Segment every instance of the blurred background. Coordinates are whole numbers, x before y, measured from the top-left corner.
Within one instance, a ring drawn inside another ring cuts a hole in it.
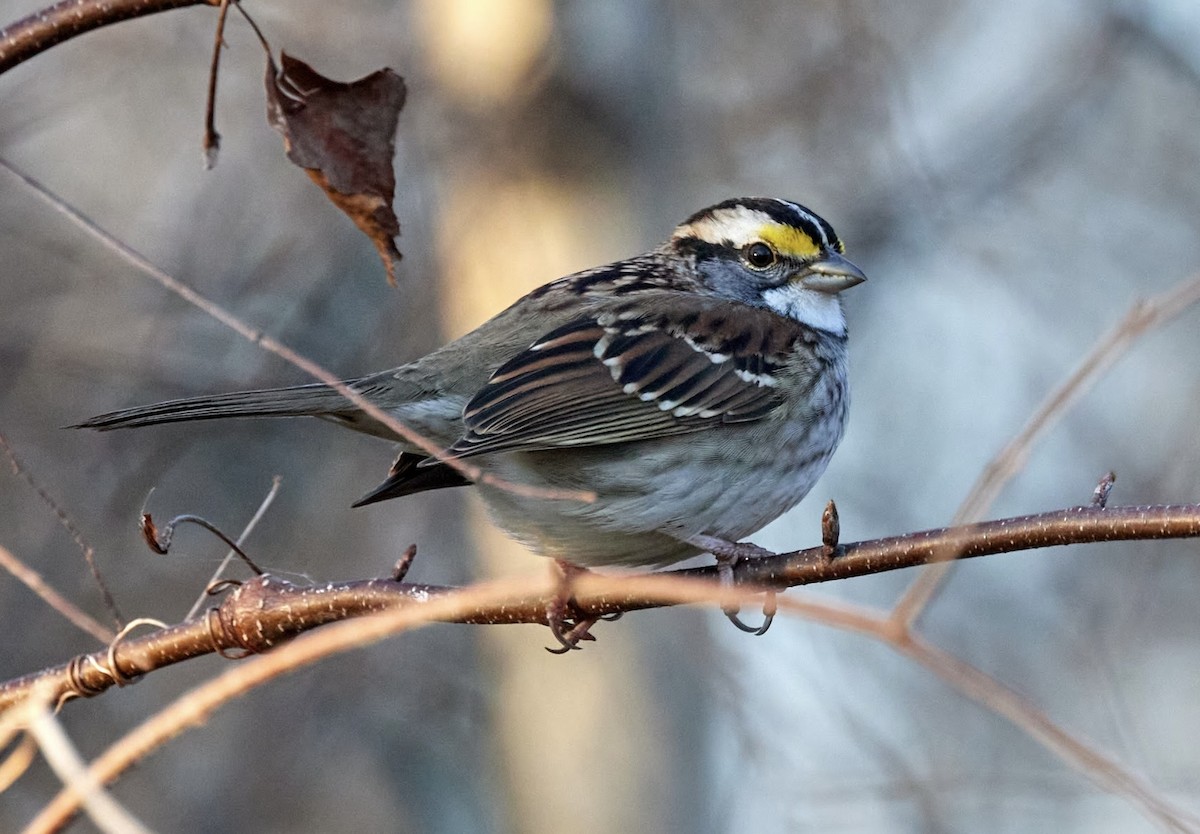
[[[652,247],[689,213],[732,195],[771,194],[802,202],[832,221],[871,281],[848,294],[854,400],[846,442],[809,500],[754,539],[775,550],[816,544],[824,501],[837,499],[845,542],[946,524],[983,466],[1135,299],[1163,291],[1200,270],[1200,7],[1193,0],[918,2],[428,0],[352,3],[247,4],[272,42],[342,81],[391,65],[410,85],[398,133],[396,211],[403,226],[399,288],[388,288],[372,247],[285,158],[264,117],[262,53],[247,26],[231,14],[216,114],[224,145],[215,171],[201,170],[203,103],[215,11],[199,7],[129,22],[66,43],[0,77],[0,153],[177,277],[313,359],[346,376],[398,365],[466,331],[541,282]],[[713,611],[640,613],[598,628],[599,642],[561,658],[545,654],[550,635],[538,627],[435,626],[294,674],[229,705],[117,783],[114,794],[153,829],[172,832],[1143,831],[1152,827],[1127,800],[1102,792],[1017,729],[882,646],[820,625],[785,617],[761,640],[740,635]],[[170,557],[149,554],[134,526],[144,500],[159,519],[192,511],[236,533],[280,473],[283,491],[249,544],[257,561],[290,578],[345,579],[383,574],[410,542],[420,545],[413,580],[456,584],[495,574],[541,575],[547,565],[495,534],[466,490],[432,493],[352,512],[349,503],[381,480],[393,453],[386,444],[313,421],[210,423],[97,435],[58,428],[99,412],[162,398],[309,381],[160,287],[86,237],[8,178],[0,181],[0,430],[92,544],[125,615],[180,619],[224,551],[210,535],[182,529]],[[1107,751],[1177,804],[1200,813],[1200,545],[1141,543],[1039,551],[963,563],[920,623],[930,639],[1020,690],[1069,731]],[[1200,501],[1200,309],[1140,342],[1048,436],[991,512],[995,517],[1085,503],[1103,471],[1119,473],[1112,504]],[[30,488],[0,470],[0,542],[94,614],[104,613],[76,546]],[[0,575],[0,678],[7,679],[97,647],[12,579]],[[63,722],[86,756],[228,662],[207,657],[65,710]],[[915,575],[911,570],[795,591],[888,607]],[[0,798],[0,831],[19,828],[57,787],[41,764]],[[36,10],[34,0],[0,0],[4,23]]]

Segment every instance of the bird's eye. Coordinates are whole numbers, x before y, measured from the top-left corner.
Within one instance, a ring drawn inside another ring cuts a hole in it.
[[[761,242],[757,242],[747,246],[743,252],[743,256],[748,264],[755,268],[761,269],[769,266],[775,263],[776,259],[776,252],[768,245]]]

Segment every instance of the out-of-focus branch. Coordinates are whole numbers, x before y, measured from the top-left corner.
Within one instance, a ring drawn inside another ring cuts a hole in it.
[[[107,248],[133,265],[154,281],[217,320],[252,343],[281,358],[326,385],[401,438],[454,469],[474,483],[488,484],[523,496],[589,502],[596,500],[593,492],[536,487],[515,483],[492,474],[461,458],[449,456],[441,445],[398,420],[395,416],[374,403],[323,366],[301,355],[267,334],[259,330],[158,267],[130,246],[119,240],[52,192],[37,180],[0,159],[0,167]]]
[[[221,0],[63,0],[0,29],[0,74],[68,39],[111,24],[143,16],[194,5],[219,5]]]
[[[1027,698],[981,670],[898,625],[891,616],[850,609],[843,612],[833,609],[839,618],[833,621],[825,612],[816,613],[805,610],[805,602],[783,598],[780,602],[781,611],[796,613],[874,638],[925,667],[969,699],[1009,721],[1101,789],[1125,798],[1165,831],[1187,834],[1200,830],[1200,820],[1174,805],[1140,777],[1083,739],[1067,732]]]
[[[952,521],[953,525],[967,524],[983,517],[1004,488],[1024,467],[1035,442],[1065,414],[1070,408],[1137,340],[1148,332],[1167,323],[1200,301],[1200,275],[1194,275],[1165,292],[1135,303],[1117,325],[1101,337],[1072,373],[1047,396],[1022,429],[984,468]],[[939,558],[932,559],[930,564],[909,586],[893,608],[892,617],[897,625],[910,628],[939,590],[953,566],[954,552],[948,551]]]
[[[82,532],[68,514],[23,464],[3,433],[0,431],[0,450],[8,459],[14,474],[23,479],[51,511],[78,547],[102,595],[104,602],[118,630],[123,622],[123,618],[112,594],[96,562],[94,549],[85,539]],[[43,582],[31,583],[26,578],[38,575],[27,568],[20,572],[13,571],[11,566],[15,559],[11,554],[0,556],[0,562],[72,622],[105,642],[111,641],[113,633],[72,604],[61,605],[65,600],[59,595],[52,596],[43,593],[43,589],[48,588]]]
[[[93,762],[88,775],[97,784],[108,784],[170,739],[208,719],[223,704],[268,681],[314,663],[334,653],[359,648],[432,621],[487,622],[523,622],[526,614],[542,614],[556,590],[547,572],[545,580],[503,580],[457,589],[407,588],[405,603],[374,615],[338,623],[299,638],[271,652],[237,665],[185,694],[119,740]],[[1114,760],[1061,730],[1034,706],[996,680],[904,630],[896,630],[885,612],[835,601],[781,599],[780,610],[878,639],[926,666],[965,695],[1010,720],[1100,786],[1138,805],[1145,813],[1169,831],[1188,831],[1190,818]],[[638,602],[638,607],[728,603],[730,592],[714,581],[695,578],[714,571],[675,571],[661,574],[618,576],[581,574],[574,589],[579,605],[593,611],[612,610],[621,600]],[[1186,508],[1126,508],[1112,511],[1116,526],[1103,533],[1095,529],[1094,512],[1075,529],[1091,530],[1091,540],[1106,540],[1137,528],[1156,537],[1175,535],[1188,523],[1200,535],[1200,504]],[[47,834],[61,830],[77,810],[81,799],[69,785],[55,797],[26,829],[27,834]],[[990,530],[991,546],[997,546],[1004,534]],[[868,542],[859,547],[863,555],[880,543]],[[980,530],[973,540],[977,547],[984,547]],[[940,539],[939,531],[916,535]],[[1015,540],[1026,541],[1030,538],[1018,532]],[[1048,518],[1050,530],[1060,525]],[[745,589],[734,596],[749,597]]]
[[[102,642],[107,642],[113,639],[114,633],[61,594],[45,581],[41,574],[29,567],[4,547],[0,545],[0,568],[4,569],[28,587],[48,604],[80,629],[90,634]]]
[[[272,481],[272,485],[257,509],[234,543],[241,548],[264,516],[278,494],[282,480],[281,476],[275,475]],[[237,555],[237,551],[230,549],[214,571],[209,580],[208,588],[219,581],[233,559]],[[190,619],[198,614],[206,601],[207,593],[202,593],[193,604],[184,619]]]
[[[108,834],[151,834],[150,830],[143,825],[109,795],[90,770],[46,701],[42,692],[43,698],[34,697],[21,705],[26,714],[22,723],[30,737],[34,738],[44,758],[58,777],[70,788],[99,830]]]
[[[392,609],[423,606],[458,589],[377,579],[302,587],[269,575],[243,584],[205,615],[141,637],[119,640],[106,651],[76,657],[72,661],[0,685],[0,710],[25,697],[35,685],[49,681],[57,697],[95,695],[159,668],[208,653],[262,652],[303,632],[331,622]],[[733,574],[739,597],[750,598],[754,593],[922,565],[949,552],[965,558],[1053,546],[1108,541],[1200,537],[1200,504],[1141,507],[1080,507],[953,528],[934,530],[834,547],[830,558],[828,545],[738,563]],[[530,591],[499,606],[459,610],[449,621],[474,624],[544,623],[556,595]],[[589,592],[586,580],[576,581],[571,615],[588,618],[669,605],[670,601],[629,593]],[[703,580],[718,585],[715,567],[664,571],[661,576]]]

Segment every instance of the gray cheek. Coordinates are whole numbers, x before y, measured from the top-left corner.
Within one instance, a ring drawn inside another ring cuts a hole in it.
[[[697,265],[702,280],[709,288],[722,297],[736,300],[749,305],[763,306],[762,291],[773,284],[768,275],[760,275],[726,262],[709,260]]]

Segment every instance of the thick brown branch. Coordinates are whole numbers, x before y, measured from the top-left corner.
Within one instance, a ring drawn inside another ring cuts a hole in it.
[[[134,18],[193,5],[219,5],[219,0],[114,0],[64,0],[19,20],[0,30],[0,74],[61,42],[104,26]]]
[[[0,685],[0,710],[27,695],[36,682],[50,680],[59,695],[92,696],[155,669],[211,652],[261,652],[300,633],[331,622],[386,610],[420,605],[456,589],[378,579],[301,587],[268,575],[244,584],[205,615],[154,633],[120,641],[113,650],[80,656],[71,661]],[[784,588],[922,565],[954,551],[964,558],[1062,545],[1110,541],[1200,537],[1200,504],[1114,508],[1081,507],[838,546],[829,559],[825,545],[740,563],[735,569],[735,582],[746,595],[768,588]],[[447,619],[472,624],[546,623],[547,594],[533,593],[502,605],[477,608]],[[666,606],[661,597],[611,592],[590,592],[585,580],[575,587],[574,614],[588,617]],[[667,575],[717,581],[715,567],[669,571]]]

